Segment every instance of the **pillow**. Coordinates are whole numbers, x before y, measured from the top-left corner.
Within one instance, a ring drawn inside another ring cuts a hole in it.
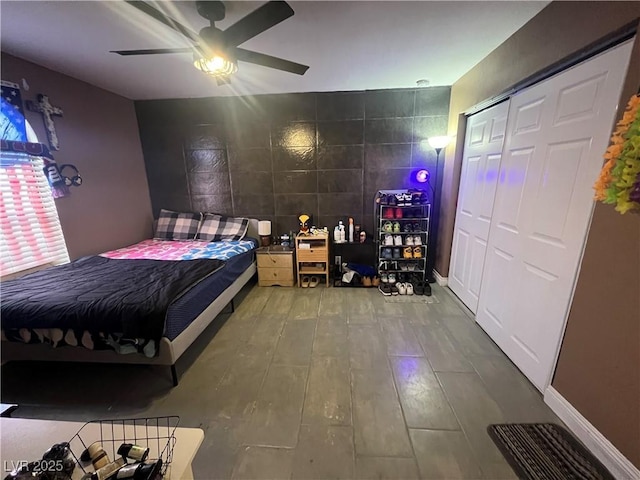
[[[230,217],[216,214],[206,213],[200,226],[197,237],[198,240],[211,241],[226,241],[241,240],[246,234],[249,222],[249,218],[244,218]]]
[[[190,213],[177,212],[161,209],[157,224],[155,236],[156,239],[173,240],[191,240],[195,239],[202,217],[201,213]]]

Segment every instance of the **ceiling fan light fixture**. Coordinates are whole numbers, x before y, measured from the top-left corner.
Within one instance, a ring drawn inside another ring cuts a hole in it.
[[[213,76],[227,76],[236,72],[238,68],[235,62],[219,55],[212,55],[211,57],[207,58],[199,56],[194,56],[194,66],[203,72]]]

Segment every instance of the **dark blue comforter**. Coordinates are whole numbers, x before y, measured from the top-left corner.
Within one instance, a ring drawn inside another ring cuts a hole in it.
[[[224,266],[225,261],[209,259],[173,261],[155,260],[123,260],[92,256],[79,259],[71,263],[46,269],[17,279],[4,282],[0,285],[1,301],[1,323],[3,329],[30,328],[54,328],[84,330],[91,332],[121,333],[128,338],[143,338],[159,340],[163,336],[166,312],[169,306],[189,289]]]

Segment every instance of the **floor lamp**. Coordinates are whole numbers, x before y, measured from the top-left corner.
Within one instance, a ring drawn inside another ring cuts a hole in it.
[[[437,234],[439,222],[439,211],[436,212],[436,206],[439,210],[439,201],[437,206],[436,203],[436,197],[440,194],[440,190],[442,171],[439,167],[440,163],[440,152],[451,142],[452,138],[448,136],[436,136],[434,137],[429,137],[427,141],[432,148],[436,151],[437,157],[436,171],[437,173],[436,187],[434,193],[432,209],[435,211],[431,213],[431,218],[435,218],[434,222],[429,221],[428,232],[428,239],[427,246],[431,243],[432,248],[436,245],[436,239],[431,237],[434,230]],[[427,259],[431,257],[435,259],[435,249],[431,248],[431,252],[427,251]],[[429,277],[432,277],[432,272],[429,272]]]

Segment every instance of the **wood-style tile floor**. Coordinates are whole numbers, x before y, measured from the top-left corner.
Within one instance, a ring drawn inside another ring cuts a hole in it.
[[[171,389],[168,368],[141,366],[8,363],[2,367],[2,402],[21,404],[12,416],[76,420],[180,415],[180,425],[204,428],[206,437],[193,463],[195,478],[299,479],[376,478],[402,479],[517,478],[485,432],[489,423],[559,421],[543,402],[542,397],[468,315],[457,299],[447,290],[432,284],[435,303],[389,303],[376,289],[258,287],[250,283],[236,301],[235,314],[221,314],[178,363],[180,385]]]

